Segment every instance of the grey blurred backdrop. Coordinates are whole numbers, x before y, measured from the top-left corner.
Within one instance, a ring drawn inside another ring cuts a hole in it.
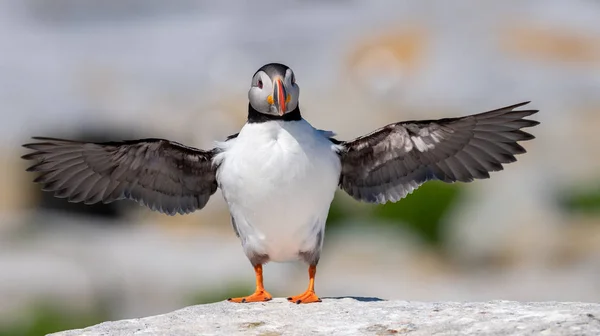
[[[32,134],[99,141],[159,136],[206,149],[238,130],[245,122],[248,90],[253,72],[264,63],[281,62],[294,68],[300,88],[303,114],[317,128],[334,130],[340,139],[351,139],[393,121],[449,117],[475,113],[530,100],[542,125],[530,130],[538,139],[523,144],[529,152],[491,178],[466,185],[429,183],[398,204],[376,206],[357,203],[339,192],[332,208],[323,254],[317,276],[317,292],[322,296],[362,296],[412,300],[539,300],[600,301],[600,17],[600,2],[591,0],[463,1],[425,0],[231,1],[155,0],[0,0],[0,335],[32,335],[104,321],[161,313],[196,303],[211,302],[249,293],[254,285],[253,272],[230,225],[225,205],[218,191],[203,211],[187,216],[167,217],[126,201],[112,205],[86,207],[57,200],[39,191],[20,156],[27,152],[20,147]],[[288,296],[303,291],[307,282],[304,264],[268,264],[265,269],[266,286],[275,296]]]

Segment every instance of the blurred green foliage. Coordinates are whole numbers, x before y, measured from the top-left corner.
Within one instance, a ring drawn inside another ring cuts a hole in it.
[[[0,336],[38,336],[65,330],[82,328],[97,324],[102,322],[108,320],[108,315],[101,309],[94,311],[83,312],[79,311],[65,310],[64,308],[49,304],[41,303],[34,307],[29,311],[23,313],[28,318],[15,322],[4,325],[0,325]]]
[[[432,181],[423,185],[405,198],[395,203],[388,203],[383,205],[359,206],[350,207],[337,196],[330,209],[327,226],[328,230],[338,230],[348,219],[357,219],[377,225],[393,225],[413,231],[426,242],[437,247],[442,243],[442,226],[444,216],[460,201],[464,188],[459,184],[449,184],[437,181]]]
[[[591,215],[600,215],[600,181],[584,186],[580,186],[572,188],[561,193],[559,200],[560,206],[566,211],[570,213],[577,213]]]

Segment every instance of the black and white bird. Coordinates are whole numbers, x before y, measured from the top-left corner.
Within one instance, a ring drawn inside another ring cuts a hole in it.
[[[468,182],[489,177],[489,172],[502,170],[504,164],[516,161],[515,156],[526,152],[518,142],[535,138],[520,129],[537,125],[538,121],[523,119],[539,111],[535,110],[514,110],[528,103],[523,103],[469,116],[436,120],[407,121],[390,124],[369,134],[350,141],[337,141],[333,133],[317,129],[301,117],[299,105],[299,89],[293,71],[285,65],[273,63],[262,67],[254,74],[249,92],[248,119],[240,131],[210,150],[201,150],[164,139],[146,139],[118,142],[93,143],[40,137],[35,137],[36,142],[23,145],[34,151],[22,157],[36,162],[27,170],[41,173],[34,181],[43,184],[43,189],[72,202],[107,203],[122,199],[132,199],[150,208],[170,215],[191,213],[204,207],[213,193],[220,188],[230,210],[233,227],[256,274],[256,292],[246,297],[228,299],[233,302],[269,301],[272,297],[263,287],[262,265],[269,261],[283,262],[301,259],[309,265],[309,287],[303,294],[287,298],[293,303],[307,303],[320,301],[314,290],[314,279],[324,239],[324,230],[330,204],[338,187],[357,200],[372,203],[396,202],[429,180]]]

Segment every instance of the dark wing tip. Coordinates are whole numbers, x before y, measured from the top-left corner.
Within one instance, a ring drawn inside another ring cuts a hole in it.
[[[540,123],[540,121],[527,119],[522,119],[528,122],[529,123],[521,128],[524,128],[533,127],[539,125]],[[536,113],[539,111],[534,112]]]
[[[36,172],[41,171],[38,168],[38,164],[35,164],[31,166],[26,169],[27,172]]]
[[[521,131],[521,133],[523,136],[523,138],[516,141],[527,141],[535,139],[535,136],[532,134],[527,132]]]
[[[32,139],[37,140],[45,141],[49,141],[56,142],[54,141],[61,142],[76,142],[76,141],[65,139],[49,137],[37,136],[33,136]]]
[[[506,108],[511,109],[515,109],[519,107],[524,106],[532,102],[530,101],[526,101],[524,102],[518,103],[510,106]]]
[[[48,143],[43,143],[38,142],[34,143],[27,143],[22,145],[22,147],[29,149],[36,150],[36,146],[42,145]]]
[[[505,113],[508,114],[518,114],[522,116],[522,118],[529,116],[530,116],[539,112],[539,110],[509,110]]]
[[[42,142],[34,142],[23,144],[22,147],[33,149],[32,147],[38,145],[42,145],[61,143],[79,143],[76,141],[65,139],[38,136],[34,136],[30,139],[41,141],[44,141]]]
[[[35,159],[35,156],[39,154],[37,152],[33,152],[31,153],[25,154],[20,157],[21,159],[26,160],[31,160]]]

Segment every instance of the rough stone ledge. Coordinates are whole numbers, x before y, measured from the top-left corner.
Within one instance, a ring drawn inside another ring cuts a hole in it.
[[[83,329],[73,330],[51,334],[55,336],[96,335],[110,336],[125,335],[167,335],[171,336],[206,335],[384,335],[406,334],[417,335],[600,335],[600,304],[590,303],[543,302],[524,303],[507,301],[475,302],[460,303],[454,302],[431,302],[386,301],[375,298],[348,298],[325,298],[321,304],[294,305],[281,298],[265,303],[236,304],[225,302],[193,306],[162,315],[103,323]]]

